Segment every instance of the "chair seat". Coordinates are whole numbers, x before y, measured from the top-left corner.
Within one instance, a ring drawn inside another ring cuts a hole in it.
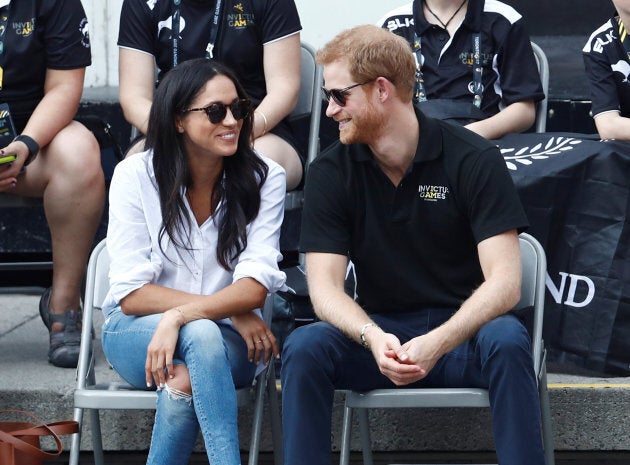
[[[443,388],[437,389],[429,388],[411,389],[380,389],[364,392],[346,391],[346,405],[353,408],[429,408],[434,407],[438,408],[447,407],[489,407],[488,391],[480,388]]]

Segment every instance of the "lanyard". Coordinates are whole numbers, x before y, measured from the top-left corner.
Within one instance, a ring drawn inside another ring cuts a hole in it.
[[[473,101],[473,105],[479,109],[481,105],[483,89],[482,78],[483,69],[481,63],[481,44],[480,33],[477,32],[472,35],[473,59],[473,90],[474,94]],[[424,59],[421,52],[421,37],[414,31],[414,40],[413,49],[416,65],[416,74],[415,72],[416,81],[414,93],[414,100],[417,102],[422,102],[427,100],[422,70],[422,66]]]
[[[181,0],[173,0],[174,9],[172,17],[172,32],[173,54],[173,67],[177,66],[178,62],[179,49],[180,17],[180,6]],[[219,24],[221,14],[222,0],[216,0],[215,12],[213,18],[208,45],[207,44],[205,57],[208,59],[212,59],[214,55],[213,51],[215,46],[218,34]]]
[[[627,59],[630,60],[630,38],[628,38],[628,33],[620,17],[618,19],[619,30],[618,28],[619,38],[623,46],[627,56]]]

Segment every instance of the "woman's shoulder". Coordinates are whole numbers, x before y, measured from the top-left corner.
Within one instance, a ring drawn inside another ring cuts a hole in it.
[[[148,150],[147,151],[136,153],[125,158],[116,165],[115,171],[121,176],[138,178],[145,177],[154,177],[152,158],[152,151]]]

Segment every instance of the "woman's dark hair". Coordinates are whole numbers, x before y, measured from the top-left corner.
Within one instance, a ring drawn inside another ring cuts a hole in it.
[[[182,233],[186,224],[189,232],[193,220],[185,207],[182,187],[191,185],[191,176],[182,136],[176,129],[176,118],[188,109],[209,80],[217,76],[225,76],[233,82],[239,98],[247,98],[247,94],[231,70],[218,62],[202,58],[183,62],[168,72],[156,90],[149,117],[146,148],[153,150],[153,163],[163,220],[159,236],[160,248],[165,233],[178,248],[190,250],[190,240],[185,244],[178,239],[176,232]],[[260,188],[267,178],[268,167],[253,150],[251,140],[253,117],[251,112],[243,121],[236,153],[223,159],[223,177],[219,176],[215,183],[212,194],[212,205],[222,205],[213,215],[218,224],[217,260],[227,270],[231,270],[231,264],[247,246],[246,226],[257,217],[260,205]]]

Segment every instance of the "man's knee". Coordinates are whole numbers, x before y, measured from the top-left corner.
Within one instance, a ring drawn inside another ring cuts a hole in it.
[[[327,323],[323,322],[318,322],[300,327],[293,331],[284,343],[282,358],[283,362],[283,367],[291,366],[295,369],[303,369],[308,371],[313,364],[320,360],[322,356],[328,352],[328,348],[333,340],[332,333],[338,331],[334,327]]]
[[[512,315],[507,314],[499,317],[489,322],[481,328],[477,336],[478,344],[490,351],[491,355],[511,358],[514,357],[531,357],[531,345],[529,333],[522,323],[517,318]]]

